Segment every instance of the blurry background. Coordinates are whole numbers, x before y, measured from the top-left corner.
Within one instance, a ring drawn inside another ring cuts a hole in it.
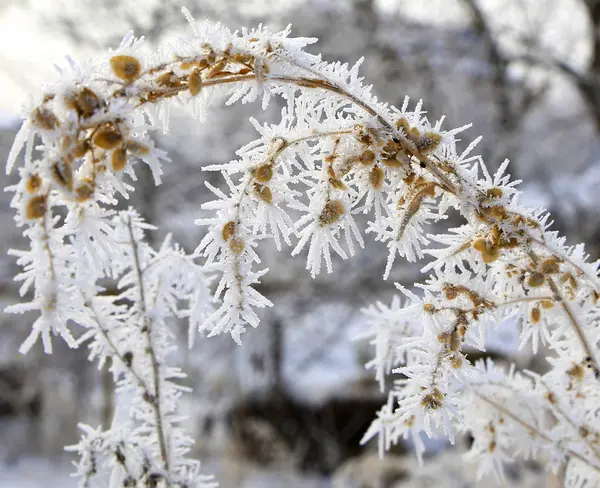
[[[432,120],[446,114],[449,127],[473,122],[465,143],[481,134],[484,138],[479,150],[492,170],[509,156],[513,177],[523,179],[524,203],[552,210],[556,228],[574,243],[585,241],[592,258],[600,255],[600,0],[191,0],[185,3],[196,19],[219,20],[233,28],[262,22],[277,30],[292,22],[294,35],[319,37],[319,44],[310,48],[327,59],[353,62],[365,55],[362,71],[380,98],[399,106],[406,95],[423,100]],[[335,273],[312,280],[304,268],[304,258],[264,249],[262,255],[270,270],[260,290],[276,304],[263,314],[261,326],[245,334],[243,347],[237,347],[229,337],[198,340],[193,350],[186,349],[184,324],[176,324],[182,343],[180,362],[194,391],[183,402],[196,443],[194,455],[202,460],[206,471],[216,473],[222,487],[388,488],[410,486],[477,486],[474,468],[461,462],[459,450],[431,442],[432,458],[419,470],[408,445],[395,449],[381,462],[373,445],[359,447],[359,440],[385,398],[362,365],[371,357],[370,345],[354,339],[365,329],[359,309],[376,300],[389,301],[395,280],[409,286],[419,278],[419,267],[398,263],[389,282],[381,281],[387,249],[372,242],[350,262],[335,265]],[[77,442],[77,421],[108,426],[114,409],[111,377],[87,361],[86,347],[73,351],[56,342],[55,355],[45,356],[39,347],[23,358],[17,351],[33,320],[31,316],[10,316],[0,311],[0,487],[75,487],[63,446]],[[189,31],[177,0],[1,0],[0,5],[0,159],[5,159],[19,124],[20,106],[37,87],[54,76],[53,63],[64,64],[65,54],[79,60],[116,45],[130,28],[153,45]],[[256,138],[247,116],[275,121],[280,108],[275,102],[266,113],[255,106],[214,107],[209,124],[200,125],[184,114],[175,116],[169,134],[156,137],[172,158],[162,186],[155,188],[147,174],[138,184],[133,203],[159,229],[149,237],[158,242],[170,231],[190,251],[202,237],[203,230],[192,225],[207,198],[203,181],[220,184],[219,175],[201,171],[204,165],[231,160],[237,148]],[[6,250],[25,245],[12,220],[8,194],[0,193],[0,302],[3,307],[19,299],[12,278],[19,270]],[[515,324],[508,324],[493,336],[489,355],[535,369],[543,368],[525,351],[516,351]],[[534,464],[507,466],[506,486],[551,486],[558,482]],[[1,187],[15,181],[0,171]]]

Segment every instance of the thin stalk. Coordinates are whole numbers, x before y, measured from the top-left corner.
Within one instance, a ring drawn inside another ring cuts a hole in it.
[[[146,299],[143,285],[142,274],[138,253],[138,249],[137,242],[134,237],[131,219],[128,217],[127,223],[133,254],[133,264],[136,277],[139,296],[138,300],[139,314],[143,324],[141,331],[144,335],[146,339],[146,352],[151,360],[154,392],[153,398],[145,400],[152,406],[154,413],[158,440],[161,458],[163,462],[165,471],[169,473],[169,463],[166,440],[163,425],[161,409],[160,378],[160,367],[154,349],[152,341],[152,321],[147,315]]]

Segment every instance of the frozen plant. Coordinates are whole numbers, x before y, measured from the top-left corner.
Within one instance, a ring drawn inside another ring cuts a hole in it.
[[[36,309],[40,313],[23,353],[40,337],[49,353],[52,335],[60,335],[73,347],[88,340],[92,356],[102,361],[109,357],[118,387],[134,393],[131,420],[105,431],[87,427],[77,450],[81,455],[79,469],[84,485],[95,481],[106,466],[113,486],[204,486],[196,464],[184,458],[190,442],[178,425],[176,410],[181,372],[167,363],[172,341],[166,319],[187,316],[191,328],[214,334],[229,333],[237,343],[248,326],[258,326],[258,309],[272,304],[253,287],[268,270],[260,269],[259,240],[272,237],[277,247],[290,246],[292,256],[306,250],[307,268],[314,277],[324,267],[332,272],[332,253],[346,259],[363,245],[363,231],[386,244],[389,254],[384,280],[398,256],[413,262],[430,254],[434,260],[423,269],[431,273],[419,296],[402,289],[405,299],[367,309],[377,356],[372,363],[380,379],[392,371],[401,375],[366,438],[379,434],[382,448],[411,435],[422,454],[419,433],[445,434],[453,441],[456,429],[468,431],[475,437],[470,454],[479,464],[481,474],[491,471],[501,474],[504,461],[542,455],[550,471],[567,462],[567,485],[582,486],[599,482],[600,458],[600,371],[598,361],[598,264],[588,262],[582,246],[569,247],[549,227],[548,214],[519,206],[516,182],[509,181],[506,162],[494,176],[473,152],[478,140],[459,153],[457,135],[468,127],[447,130],[426,118],[420,102],[411,108],[407,99],[400,109],[378,101],[359,75],[359,65],[328,63],[302,50],[315,39],[288,37],[290,30],[273,34],[263,27],[235,32],[207,21],[198,25],[193,24],[193,36],[147,53],[141,40],[129,33],[116,51],[62,71],[58,82],[45,86],[27,111],[7,163],[10,172],[23,146],[25,155],[12,201],[17,221],[31,241],[31,250],[17,253],[22,266],[23,294],[33,287],[33,301],[12,307],[15,312]],[[152,130],[167,129],[172,107],[188,107],[197,118],[210,118],[206,107],[215,99],[245,103],[261,99],[264,108],[275,95],[286,101],[277,125],[253,123],[260,137],[238,151],[233,162],[204,168],[222,172],[228,191],[206,185],[216,198],[205,206],[213,217],[196,221],[209,229],[193,255],[188,256],[168,241],[157,251],[143,241],[143,224],[134,211],[115,212],[116,203],[134,189],[136,165],[149,165],[158,185],[167,156],[151,141]],[[486,331],[509,314],[521,317],[521,343],[546,346],[553,352],[548,373],[541,375],[499,368],[491,362],[471,364],[462,351],[466,345],[484,350]],[[453,208],[466,222],[445,234],[426,234],[427,225],[445,218]],[[107,277],[119,280],[119,295],[105,295],[99,283]],[[213,309],[207,303],[206,273],[217,275]],[[361,230],[354,219],[358,213],[370,215],[368,228]],[[88,331],[75,340],[69,329],[74,322]]]

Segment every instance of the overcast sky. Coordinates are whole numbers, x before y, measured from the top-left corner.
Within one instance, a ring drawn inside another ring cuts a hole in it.
[[[73,45],[53,31],[43,28],[38,15],[32,14],[31,9],[42,11],[51,16],[52,9],[63,8],[70,0],[29,0],[29,4],[23,8],[23,2],[0,0],[0,51],[0,120],[18,114],[27,96],[45,80],[52,80],[55,76],[54,63],[63,64],[65,55],[70,55],[77,60],[89,56],[92,52],[84,52],[81,47]],[[508,0],[481,0],[484,7],[492,13],[495,21],[502,24],[501,29],[518,30],[518,26],[533,22],[543,23],[547,37],[546,42],[554,50],[576,63],[584,62],[589,49],[585,40],[587,27],[582,10],[578,5],[578,0],[512,0],[513,4],[525,5],[530,10],[530,15],[523,15],[522,10],[517,14],[505,6],[512,2]],[[400,9],[407,15],[423,21],[439,23],[456,23],[464,21],[464,11],[456,7],[461,3],[457,0],[377,0],[383,8]],[[141,4],[150,0],[137,0]],[[182,29],[186,28],[182,17]],[[250,0],[260,2],[265,0]]]

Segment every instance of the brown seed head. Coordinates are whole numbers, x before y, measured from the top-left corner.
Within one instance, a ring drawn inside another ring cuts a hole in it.
[[[40,218],[45,216],[46,210],[46,195],[39,195],[33,197],[28,201],[26,209],[26,219],[32,220]]]
[[[110,61],[111,66],[114,73],[118,78],[130,83],[138,77],[141,71],[141,66],[139,61],[134,57],[126,55],[118,55],[111,58]]]
[[[422,406],[426,408],[436,409],[441,407],[443,403],[443,395],[438,388],[434,388],[433,392],[424,396],[421,402]]]
[[[540,308],[536,307],[534,307],[531,312],[531,319],[533,323],[539,323],[541,319],[541,312]]]
[[[536,271],[531,274],[528,280],[528,285],[531,287],[539,287],[543,285],[545,281],[545,277],[544,274]]]
[[[236,255],[240,255],[244,250],[245,248],[245,244],[243,240],[239,237],[235,237],[231,239],[229,246],[230,250]]]
[[[93,144],[98,147],[109,150],[118,147],[122,142],[122,137],[119,131],[118,131],[112,126],[105,126],[97,131],[94,135],[93,140]]]
[[[359,157],[359,162],[364,165],[372,165],[375,160],[375,154],[373,151],[369,150],[365,150]]]
[[[423,154],[427,154],[434,150],[438,147],[442,140],[442,136],[434,132],[427,132],[427,133],[419,137],[416,142],[416,146],[419,151]]]
[[[76,158],[80,158],[84,156],[90,148],[89,142],[86,140],[78,142],[74,145],[74,146],[71,151],[72,156]]]
[[[258,181],[262,183],[268,182],[272,179],[273,173],[273,169],[271,163],[266,163],[259,166],[254,169],[254,178]]]
[[[329,182],[333,188],[337,190],[344,191],[348,189],[344,182],[339,179],[335,178],[331,178],[330,177]]]
[[[273,198],[271,190],[268,186],[257,183],[255,183],[254,186],[254,191],[257,196],[263,201],[268,204],[272,203],[272,198]]]
[[[331,225],[337,221],[345,212],[344,205],[340,200],[329,200],[325,205],[319,217],[319,219],[321,226]]]
[[[145,145],[137,141],[133,140],[127,140],[125,143],[126,150],[138,156],[148,154],[149,150],[149,148]]]
[[[559,264],[557,259],[553,257],[547,259],[542,262],[540,267],[540,271],[545,274],[554,274],[559,273],[560,269]]]
[[[74,94],[68,95],[65,99],[65,104],[71,109],[76,111],[79,116],[87,118],[93,115],[97,109],[101,108],[101,103],[98,97],[91,89],[84,87],[81,90]]]
[[[415,127],[411,127],[408,132],[407,134],[407,138],[416,144],[419,139],[420,139],[421,135],[419,130]]]
[[[235,235],[236,226],[234,221],[229,221],[223,226],[222,233],[222,237],[224,241],[228,241],[229,239]]]
[[[490,243],[485,239],[482,238],[477,240],[473,243],[473,247],[481,253],[484,263],[488,264],[497,260],[500,256],[500,248]]]
[[[73,171],[71,162],[65,159],[54,163],[51,168],[51,173],[54,181],[64,188],[71,190],[73,182]]]
[[[122,146],[115,149],[112,154],[111,161],[111,166],[113,171],[117,172],[122,171],[125,167],[127,163],[127,155],[125,147]]]
[[[451,285],[448,285],[444,287],[444,289],[445,295],[448,300],[453,300],[457,298],[458,296],[458,291],[455,287]]]
[[[376,165],[371,170],[369,174],[369,182],[372,187],[377,190],[381,188],[384,181],[385,174],[382,168]]]
[[[27,179],[25,183],[25,190],[29,193],[34,193],[41,187],[42,183],[42,179],[40,175],[36,173],[30,175]]]
[[[585,374],[585,369],[579,364],[575,364],[573,367],[568,370],[567,369],[567,374],[575,379],[579,381],[583,381]]]
[[[503,193],[502,189],[495,187],[487,190],[486,195],[489,198],[498,198],[502,197]]]
[[[397,128],[403,130],[407,134],[410,128],[409,122],[405,117],[398,119],[396,122],[396,126]]]
[[[87,200],[93,195],[95,188],[95,183],[93,179],[89,178],[84,178],[80,184],[75,187],[76,200],[79,204]]]
[[[44,107],[38,107],[33,111],[32,116],[32,121],[34,125],[42,129],[47,130],[53,130],[60,125],[58,120],[54,113],[50,110]]]
[[[461,356],[457,355],[454,355],[451,359],[451,366],[455,369],[460,369],[462,366],[463,361]]]
[[[189,91],[192,96],[195,96],[199,94],[202,88],[202,80],[200,72],[197,68],[189,75],[188,82]]]

